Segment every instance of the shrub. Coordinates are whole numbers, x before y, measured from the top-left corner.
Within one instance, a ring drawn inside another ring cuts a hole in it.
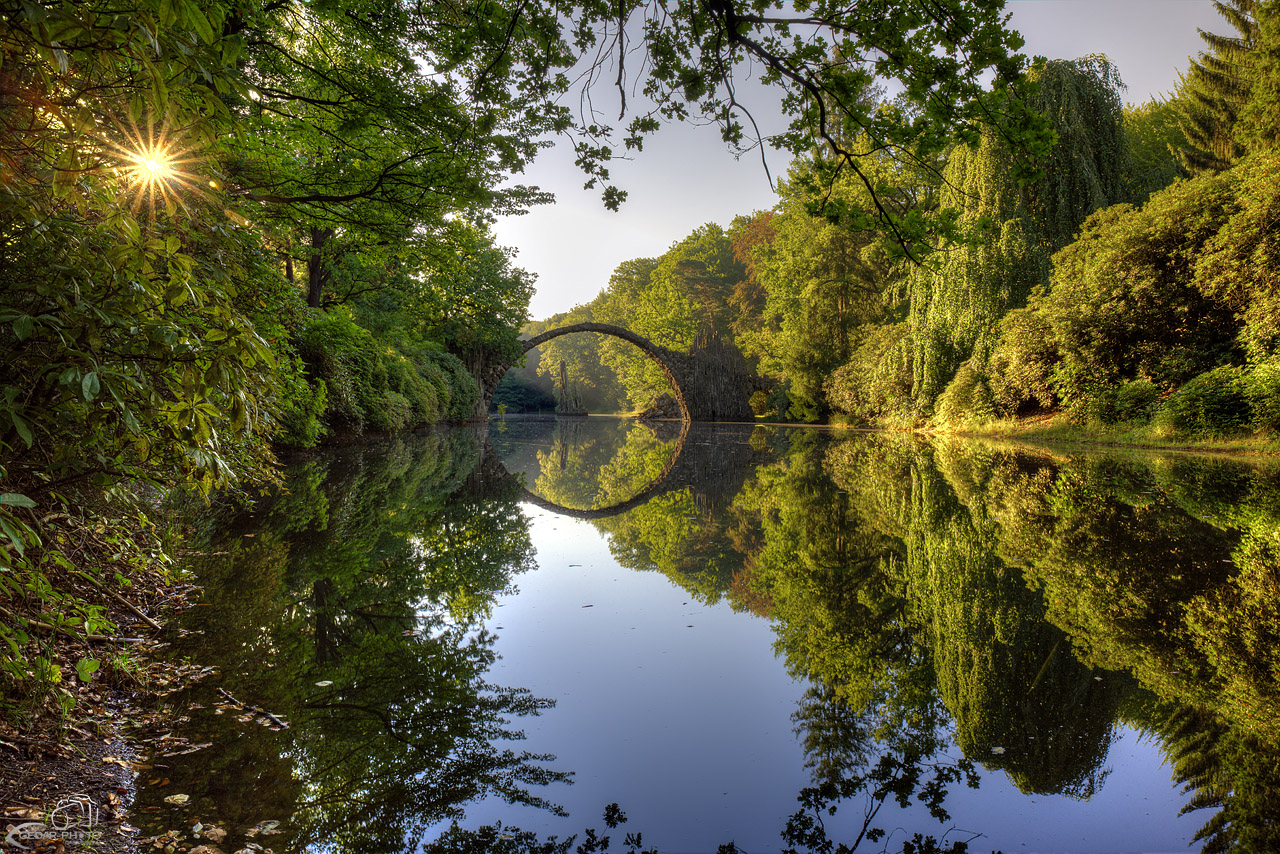
[[[912,383],[911,347],[907,323],[863,327],[862,340],[848,363],[832,373],[824,387],[830,406],[863,422],[904,416],[910,411]]]
[[[273,443],[302,448],[312,447],[317,443],[323,431],[322,420],[327,407],[327,390],[324,381],[309,382],[302,361],[296,358],[281,361],[281,395],[277,405],[277,425],[272,437]]]
[[[935,421],[942,424],[958,425],[966,422],[989,420],[995,417],[995,404],[992,392],[985,378],[970,361],[962,365],[951,382],[937,400],[935,407]]]
[[[388,432],[396,432],[418,425],[414,423],[412,407],[408,399],[403,395],[388,388],[383,394],[382,406],[379,415],[380,428]]]
[[[1051,287],[1030,304],[1052,329],[1063,362],[1055,375],[1055,388],[1063,401],[1074,409],[1105,387],[1138,377],[1149,378],[1163,388],[1174,388],[1217,365],[1233,359],[1238,322],[1230,305],[1216,294],[1205,294],[1193,271],[1206,242],[1219,230],[1235,205],[1236,177],[1225,174],[1192,179],[1155,194],[1142,209],[1117,204],[1093,214],[1082,226],[1078,239],[1055,255]]]
[[[299,333],[298,352],[305,364],[309,375],[325,384],[327,400],[324,420],[330,434],[361,434],[364,430],[371,410],[376,409],[378,403],[372,386],[374,370],[378,356],[372,336],[345,316],[336,313],[323,315],[308,322]]]
[[[1280,430],[1280,357],[1274,357],[1253,367],[1244,377],[1244,391],[1252,412],[1253,425],[1258,429]]]
[[[400,344],[407,353],[375,339],[370,333],[339,312],[314,318],[299,334],[298,350],[310,376],[326,387],[324,421],[331,434],[357,435],[367,431],[393,432],[445,420],[468,421],[482,391],[459,358],[424,345]]]
[[[1216,435],[1239,431],[1248,427],[1251,420],[1250,404],[1245,392],[1244,371],[1238,367],[1223,366],[1201,374],[1182,386],[1166,401],[1159,414],[1160,422],[1181,432],[1204,435]]]
[[[1144,423],[1150,421],[1159,409],[1160,392],[1157,386],[1149,380],[1142,379],[1127,382],[1117,388],[1114,395],[1110,415],[1112,421]]]
[[[1061,358],[1051,325],[1032,309],[1019,309],[1010,312],[1002,319],[1000,336],[987,362],[985,373],[997,413],[1006,416],[1014,416],[1030,409],[1050,409],[1058,402],[1053,383],[1054,370]]]
[[[442,404],[442,413],[447,420],[456,422],[469,420],[481,396],[479,385],[456,356],[445,352],[435,351],[427,353],[427,359],[438,368],[444,380],[448,395],[446,404]]]

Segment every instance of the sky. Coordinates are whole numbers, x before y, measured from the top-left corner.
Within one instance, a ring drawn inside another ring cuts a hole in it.
[[[499,243],[517,250],[516,263],[537,275],[537,289],[529,310],[532,318],[541,319],[590,301],[604,288],[617,264],[632,258],[658,256],[697,227],[711,221],[727,227],[734,216],[771,208],[776,200],[758,153],[738,160],[727,150],[715,128],[679,125],[663,128],[633,160],[615,163],[610,181],[629,193],[620,213],[605,210],[598,190],[582,190],[583,177],[573,163],[572,150],[563,145],[544,151],[518,180],[556,193],[556,202],[520,216],[500,218],[494,227]],[[1008,0],[1013,25],[1026,39],[1024,54],[1070,59],[1092,53],[1104,53],[1115,63],[1126,85],[1125,100],[1136,104],[1172,90],[1190,58],[1204,48],[1196,27],[1228,35],[1232,28],[1215,12],[1211,0]],[[770,152],[769,167],[775,177],[785,173],[787,161],[781,153]]]

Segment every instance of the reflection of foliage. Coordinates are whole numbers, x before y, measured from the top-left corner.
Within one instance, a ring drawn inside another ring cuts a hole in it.
[[[1178,711],[1170,725],[1146,712],[1147,726],[1161,735],[1196,806],[1220,808],[1200,833],[1207,851],[1274,851],[1275,809],[1269,798],[1280,774],[1276,720],[1277,559],[1274,545],[1280,488],[1274,471],[1194,458],[1154,458],[1148,463],[1107,456],[1062,462],[953,443],[939,446],[933,456],[899,450],[913,461],[909,488],[890,455],[838,448],[827,457],[839,484],[872,495],[855,501],[861,506],[884,507],[882,477],[911,490],[913,510],[907,517],[907,592],[927,632],[941,695],[957,718],[957,735],[969,756],[1006,769],[1024,789],[1089,792],[1115,711],[1153,705],[1129,699],[1125,677],[1107,672],[1094,679],[1070,654],[1066,639],[1086,663],[1130,672]],[[1043,590],[1044,598],[1022,587],[1022,574]],[[990,759],[983,754],[997,747],[1003,751]]]
[[[956,720],[957,736],[967,755],[981,758],[987,766],[1004,768],[1022,791],[1065,794],[1086,799],[1098,791],[1122,683],[1108,677],[1097,682],[1093,672],[1072,657],[1061,630],[1045,621],[1042,596],[1026,587],[1016,566],[1007,566],[996,555],[998,531],[984,510],[982,482],[943,481],[942,472],[972,477],[974,469],[948,457],[954,446],[939,448],[938,467],[921,466],[914,483],[921,514],[908,539],[911,590],[932,646],[939,691]],[[960,503],[956,492],[974,494],[969,507]]]
[[[877,697],[859,711],[853,710],[829,689],[813,688],[806,694],[794,719],[806,745],[807,764],[813,771],[815,784],[800,792],[801,809],[791,816],[782,834],[790,852],[833,850],[822,815],[833,815],[839,803],[861,795],[864,800],[863,819],[851,844],[841,842],[839,851],[854,852],[864,839],[874,842],[884,838],[885,831],[874,823],[879,811],[890,798],[905,808],[914,798],[928,807],[929,813],[941,822],[950,819],[944,805],[947,787],[962,780],[976,788],[978,781],[974,764],[966,758],[952,759],[946,752],[951,743],[946,734],[944,710],[928,690],[921,693],[891,691]],[[874,739],[878,755],[868,748]],[[962,844],[953,850],[965,851]]]
[[[532,546],[513,496],[482,496],[468,475],[479,459],[474,436],[455,430],[382,446],[358,447],[295,465],[287,474],[288,491],[260,498],[255,513],[209,522],[205,536],[210,554],[229,553],[230,562],[211,557],[198,571],[211,603],[202,656],[219,664],[234,695],[289,719],[293,728],[280,734],[254,727],[228,736],[214,775],[195,761],[184,766],[194,798],[212,798],[223,815],[243,810],[243,791],[263,792],[251,809],[270,807],[292,817],[297,847],[325,840],[346,851],[399,852],[431,824],[458,814],[462,804],[489,793],[520,803],[550,806],[530,788],[567,779],[542,763],[550,757],[511,750],[498,743],[520,738],[509,719],[537,713],[551,704],[525,691],[488,685],[484,676],[495,658],[491,636],[474,628],[497,594],[510,588],[513,575],[532,566]],[[245,814],[246,824],[263,817]],[[226,726],[224,719],[202,726]]]
[[[600,834],[593,828],[586,828],[583,840],[575,850],[573,845],[578,836],[572,835],[562,840],[553,835],[541,842],[535,833],[497,824],[473,830],[460,828],[455,824],[446,833],[423,849],[423,854],[568,854],[571,850],[581,854],[595,854],[609,851],[613,839],[607,834]],[[625,814],[615,802],[604,808],[603,820],[608,830],[614,830],[628,821]],[[628,832],[623,843],[627,854],[657,854],[652,850],[642,850],[642,834]]]
[[[1275,792],[1280,789],[1280,750],[1239,728],[1225,726],[1210,714],[1182,706],[1173,713],[1163,727],[1167,751],[1170,755],[1176,778],[1194,795],[1184,808],[1183,813],[1209,808],[1218,810],[1198,832],[1194,839],[1203,841],[1206,854],[1229,851],[1272,852],[1280,848],[1280,809],[1275,802]]]
[[[814,777],[786,834],[792,850],[837,850],[820,818],[851,797],[866,803],[862,839],[871,839],[876,810],[890,798],[924,801],[940,810],[947,787],[966,778],[968,761],[1005,771],[1023,791],[1089,797],[1101,787],[1114,721],[1119,717],[1162,739],[1180,777],[1195,793],[1193,805],[1218,810],[1201,834],[1207,851],[1271,851],[1275,809],[1266,798],[1280,780],[1276,675],[1280,622],[1274,591],[1280,584],[1280,481],[1274,470],[1190,457],[1056,457],[957,441],[928,443],[909,436],[879,436],[829,443],[815,433],[792,433],[782,442],[758,442],[757,452],[774,451],[731,500],[708,504],[692,490],[665,493],[624,516],[600,523],[623,564],[662,572],[707,602],[727,592],[736,607],[770,615],[790,672],[813,683],[795,718]],[[904,843],[903,850],[954,850],[924,838]],[[963,750],[966,760],[949,759],[951,745]]]
[[[641,492],[659,476],[675,449],[672,443],[659,440],[648,427],[637,423],[630,423],[621,429],[612,429],[614,421],[605,424],[557,421],[551,438],[552,449],[538,452],[539,473],[533,489],[538,495],[561,506],[578,509],[606,507],[621,503]]]
[[[791,673],[830,685],[856,707],[868,701],[874,686],[893,681],[890,675],[902,669],[911,672],[922,663],[903,619],[905,602],[884,567],[899,544],[864,523],[851,510],[849,495],[842,494],[822,469],[822,447],[810,437],[797,442],[786,459],[760,469],[739,500],[756,514],[764,536],[764,545],[753,557],[753,589],[773,602],[778,638],[775,648],[786,657]]]
[[[734,574],[742,569],[742,555],[733,549],[726,532],[734,513],[732,508],[715,508],[706,513],[700,510],[691,491],[685,489],[660,495],[624,515],[597,522],[597,527],[609,536],[610,551],[619,563],[634,570],[661,572],[699,601],[709,604],[717,603],[731,585]]]

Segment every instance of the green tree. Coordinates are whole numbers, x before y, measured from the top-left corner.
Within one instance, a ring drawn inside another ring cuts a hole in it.
[[[589,412],[615,412],[627,409],[627,394],[613,370],[602,358],[603,337],[595,334],[562,335],[543,344],[532,354],[538,374],[550,384],[555,382],[561,361],[565,364],[567,373],[580,392],[581,399]],[[596,310],[610,297],[603,291],[593,302],[553,316],[544,321],[525,326],[524,334],[532,336],[547,330],[577,323],[596,321]]]
[[[1156,97],[1141,105],[1127,104],[1124,109],[1125,143],[1129,159],[1129,171],[1127,182],[1131,202],[1141,203],[1154,192],[1164,188],[1176,179],[1185,175],[1177,152],[1187,143],[1179,121],[1178,105],[1175,99]]]
[[[882,194],[850,140],[864,140],[871,149],[887,151],[904,163],[926,164],[956,141],[975,142],[985,124],[1022,154],[1042,153],[1051,140],[1046,125],[1012,90],[1023,68],[1022,37],[1005,30],[999,5],[957,0],[936,5],[888,0],[851,4],[822,0],[797,11],[776,0],[729,0],[708,4],[686,0],[656,6],[633,1],[610,11],[602,41],[625,52],[623,32],[632,16],[640,19],[644,34],[644,92],[657,106],[629,123],[628,147],[639,147],[644,134],[657,128],[661,119],[703,119],[718,123],[727,142],[744,150],[763,144],[750,107],[738,88],[739,77],[754,70],[780,95],[781,114],[792,117],[789,129],[771,142],[799,156],[819,150],[823,174],[828,180],[847,172],[870,191],[869,204],[841,212],[850,226],[866,228],[873,223],[891,235],[900,252],[919,258],[927,252],[933,236],[955,224],[949,214],[935,217],[898,209],[891,194]],[[879,83],[902,88],[901,107],[884,107],[863,96]],[[620,62],[619,84],[625,113],[627,72]],[[992,86],[981,84],[985,72],[995,73]]]
[[[1280,143],[1280,5],[1264,0],[1256,5],[1257,29],[1257,42],[1250,59],[1252,78],[1248,100],[1240,111],[1237,136],[1246,150],[1253,152],[1272,150]]]
[[[987,239],[977,244],[957,246],[929,266],[913,271],[909,288],[915,399],[918,410],[929,414],[937,401],[947,419],[991,414],[990,392],[982,375],[1002,315],[1023,305],[1035,285],[1048,282],[1050,254],[1069,242],[1088,213],[1123,199],[1125,155],[1118,74],[1106,58],[1094,56],[1072,61],[1054,61],[1035,68],[1036,92],[1030,103],[1045,113],[1059,140],[1043,164],[1043,176],[1033,184],[1021,185],[1008,167],[1011,155],[1002,140],[988,133],[976,147],[958,147],[949,157],[944,175],[943,207],[961,209],[964,222],[991,230]],[[955,381],[946,403],[937,399]],[[966,371],[956,373],[963,363],[972,360]]]
[[[1240,111],[1248,101],[1255,76],[1254,53],[1259,34],[1258,0],[1215,0],[1214,6],[1236,31],[1235,36],[1223,36],[1201,30],[1200,34],[1210,49],[1193,61],[1180,83],[1177,101],[1181,127],[1188,142],[1177,150],[1183,166],[1188,172],[1220,171],[1229,167],[1245,151],[1236,134],[1236,124]]]
[[[401,260],[416,266],[451,265],[452,244],[460,237],[458,216],[481,221],[496,212],[516,210],[546,197],[519,186],[499,187],[502,178],[521,169],[538,149],[538,136],[565,127],[568,111],[548,103],[546,93],[557,88],[550,69],[573,62],[559,38],[534,44],[552,23],[531,13],[516,33],[508,30],[519,10],[466,3],[443,7],[377,2],[354,12],[302,0],[238,8],[225,27],[248,44],[241,72],[249,91],[236,103],[244,134],[227,166],[228,177],[241,192],[264,204],[263,215],[277,224],[277,240],[292,274],[294,257],[305,267],[308,304],[317,308],[345,298],[352,288],[335,288],[345,257],[355,254],[364,266],[380,267]]]
[[[760,325],[739,337],[745,353],[758,359],[760,372],[786,388],[790,403],[789,416],[804,421],[814,421],[829,411],[822,384],[833,371],[849,361],[863,336],[861,326],[884,319],[893,307],[887,295],[894,283],[894,261],[882,238],[871,231],[852,231],[843,224],[814,215],[810,164],[793,165],[791,179],[780,187],[781,202],[770,224],[774,233],[769,243],[760,245],[753,254],[754,272],[766,294]],[[866,188],[850,176],[841,179],[829,193],[828,205],[856,206],[870,202]],[[863,166],[879,180],[893,177]]]

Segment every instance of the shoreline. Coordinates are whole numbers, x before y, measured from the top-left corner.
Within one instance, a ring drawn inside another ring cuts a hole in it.
[[[130,835],[128,818],[136,793],[134,782],[150,748],[146,730],[163,720],[164,696],[175,682],[202,678],[198,663],[189,669],[167,659],[163,651],[173,631],[173,621],[194,602],[199,590],[184,577],[171,577],[160,564],[134,569],[132,584],[107,597],[108,613],[119,628],[116,636],[75,640],[60,633],[52,647],[63,666],[67,686],[77,694],[77,705],[61,719],[44,713],[38,725],[23,729],[8,720],[0,731],[0,755],[5,756],[6,773],[0,773],[0,809],[4,816],[4,830],[36,819],[70,795],[89,795],[101,810],[101,852],[141,851],[147,841]],[[910,434],[926,439],[944,438],[1005,443],[1025,448],[1149,452],[1206,455],[1259,462],[1280,457],[1275,440],[1254,437],[1223,439],[1170,438],[1167,443],[1134,434],[1133,430],[1101,430],[1034,421],[1005,422],[985,428],[950,429],[867,427],[839,424],[807,424],[758,420],[753,422],[707,422],[714,424],[815,429],[834,432]],[[124,649],[133,665],[126,674],[111,665],[82,683],[68,665],[80,657],[117,658]],[[555,415],[522,419],[513,412],[514,420],[555,420]],[[181,528],[177,518],[165,521],[171,532]],[[374,441],[374,437],[360,437],[337,445]],[[185,552],[178,543],[172,556],[179,561]],[[620,420],[635,416],[605,415],[592,417]]]
[[[1104,449],[1208,454],[1224,456],[1257,457],[1280,457],[1280,438],[1243,434],[1221,437],[1170,436],[1166,438],[1151,435],[1152,426],[1133,427],[1096,425],[1084,426],[1059,422],[1053,418],[1006,420],[975,426],[900,426],[885,424],[867,426],[832,422],[808,423],[771,420],[693,422],[720,425],[738,425],[862,433],[895,433],[934,437],[954,437],[985,440],[1002,440],[1039,447],[1047,445],[1068,445]],[[637,413],[591,413],[584,417],[596,419],[635,420],[679,423],[681,419],[639,419]],[[553,421],[560,417],[581,418],[585,416],[558,416],[553,413],[508,413],[505,419],[524,421]],[[490,422],[501,421],[496,415],[491,415]]]

